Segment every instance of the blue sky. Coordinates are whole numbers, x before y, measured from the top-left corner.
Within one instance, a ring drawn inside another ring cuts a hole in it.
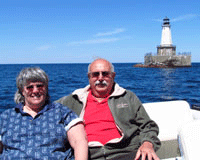
[[[192,62],[200,62],[200,1],[198,0],[142,0],[138,1],[134,0],[2,0],[0,3],[0,64],[27,63],[90,63],[94,58],[99,57],[105,58],[113,62],[144,62],[144,55],[149,52],[156,53],[156,46],[161,44],[162,19],[167,16],[170,19],[173,45],[176,45],[176,52],[191,52],[192,56]]]

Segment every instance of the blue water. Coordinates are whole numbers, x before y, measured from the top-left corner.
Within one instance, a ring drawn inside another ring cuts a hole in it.
[[[125,88],[135,92],[142,102],[153,102],[175,100],[184,100],[188,101],[191,105],[195,104],[200,103],[200,63],[192,63],[192,67],[186,68],[174,68],[170,69],[162,68],[133,68],[134,63],[114,63],[116,75],[115,81]],[[0,112],[8,108],[14,107],[15,104],[13,99],[16,91],[16,77],[23,68],[32,66],[37,66],[43,69],[49,76],[50,81],[49,84],[49,90],[52,101],[56,100],[61,97],[69,94],[76,89],[82,87],[86,86],[88,84],[87,73],[87,68],[88,64],[14,64],[10,65],[0,65]]]

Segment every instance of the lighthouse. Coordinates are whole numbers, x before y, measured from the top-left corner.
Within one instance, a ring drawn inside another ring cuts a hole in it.
[[[173,45],[172,42],[171,30],[170,21],[168,17],[165,17],[163,20],[162,29],[161,42],[159,46],[157,46],[157,55],[160,56],[171,56],[176,55],[176,46]]]
[[[170,67],[191,67],[191,54],[190,52],[186,53],[188,52],[178,53],[180,54],[176,55],[176,46],[172,44],[172,40],[171,31],[170,21],[168,17],[166,17],[163,19],[162,28],[161,41],[160,45],[157,46],[157,54],[147,53],[146,54],[144,58],[144,65],[138,65],[138,67],[153,67],[157,68],[159,67],[163,68]]]

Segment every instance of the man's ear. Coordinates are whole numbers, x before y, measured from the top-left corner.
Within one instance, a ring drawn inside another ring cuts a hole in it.
[[[114,80],[116,73],[114,72],[112,72],[112,75],[111,75]]]
[[[88,75],[88,79],[90,79],[90,73],[86,74]]]

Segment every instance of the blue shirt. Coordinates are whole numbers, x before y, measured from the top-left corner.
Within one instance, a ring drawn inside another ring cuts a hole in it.
[[[67,135],[67,131],[74,125],[81,121],[75,113],[68,108],[58,103],[53,103],[45,106],[34,118],[28,114],[23,111],[23,105],[21,104],[17,105],[15,108],[4,111],[0,116],[0,139],[4,145],[3,149],[3,153],[0,155],[0,159],[10,160],[17,159],[24,160],[22,159],[35,160],[51,160],[74,159],[71,148],[68,142]]]

